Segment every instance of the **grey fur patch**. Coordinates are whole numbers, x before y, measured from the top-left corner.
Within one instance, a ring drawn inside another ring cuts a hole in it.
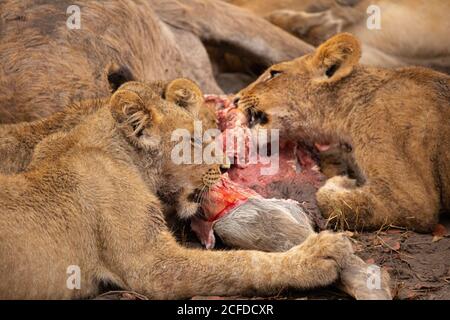
[[[218,220],[214,226],[214,231],[222,240],[226,244],[235,248],[259,250],[270,252],[279,252],[288,250],[294,246],[303,242],[308,236],[314,232],[311,221],[305,212],[297,202],[291,200],[271,199],[267,199],[256,197],[250,199],[244,204],[235,209],[226,216]]]

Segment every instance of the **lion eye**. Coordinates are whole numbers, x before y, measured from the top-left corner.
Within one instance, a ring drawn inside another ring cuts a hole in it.
[[[275,70],[270,70],[269,75],[268,81],[269,80],[273,79],[283,73],[281,72],[283,71]]]

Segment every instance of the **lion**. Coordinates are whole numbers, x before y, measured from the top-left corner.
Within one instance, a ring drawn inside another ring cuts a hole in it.
[[[450,79],[448,75],[420,67],[408,67],[393,70],[360,65],[361,44],[352,34],[344,33],[333,37],[320,46],[315,52],[285,63],[274,65],[261,75],[259,79],[236,95],[235,101],[240,110],[246,114],[252,128],[280,129],[280,138],[298,141],[317,146],[347,145],[351,151],[347,156],[357,168],[358,176],[334,176],[316,193],[319,207],[326,218],[344,228],[357,229],[377,229],[391,225],[408,228],[422,232],[429,232],[437,223],[440,212],[450,211]]]
[[[50,135],[61,131],[65,132],[70,130],[81,122],[86,117],[98,111],[102,104],[97,103],[97,100],[86,100],[69,105],[61,111],[55,113],[45,118],[29,122],[23,122],[15,124],[0,125],[0,173],[5,174],[11,174],[23,172],[28,166],[31,160],[35,148],[38,143]],[[161,98],[165,98],[165,92],[170,92],[173,96],[167,98],[182,105],[190,104],[195,105],[199,105],[203,104],[203,100],[190,100],[201,96],[201,92],[196,83],[188,79],[181,78],[176,81],[154,81],[148,84]],[[193,110],[205,129],[217,128],[217,119],[213,109],[206,106]],[[190,92],[195,92],[195,95],[191,95]]]
[[[15,124],[0,125],[0,174],[13,174],[23,172],[28,166],[31,161],[36,145],[51,134],[61,131],[70,131],[74,126],[78,125],[83,118],[96,112],[102,105],[93,100],[71,104],[62,111],[57,112],[46,118],[29,122],[23,122]]]
[[[177,243],[165,223],[159,193],[169,193],[179,216],[183,218],[191,217],[197,210],[200,193],[214,185],[221,175],[217,164],[194,164],[176,165],[171,158],[171,152],[176,142],[172,138],[173,130],[184,129],[193,135],[200,89],[192,83],[184,87],[188,80],[182,79],[170,83],[166,86],[154,86],[138,82],[126,82],[110,98],[96,101],[73,124],[47,136],[37,143],[28,166],[20,173],[0,176],[0,260],[0,298],[35,299],[87,298],[98,294],[100,283],[107,283],[157,299],[184,298],[199,295],[269,294],[286,287],[305,289],[329,285],[339,278],[340,266],[352,251],[350,242],[343,235],[326,232],[309,237],[303,244],[283,253],[266,253],[255,251],[219,251],[213,252],[183,247]],[[190,147],[194,148],[199,142],[194,140]],[[165,90],[162,97],[158,88]]]
[[[312,51],[312,47],[261,18],[244,10],[220,1],[176,0],[152,0],[60,1],[6,0],[0,3],[0,123],[17,123],[23,121],[33,121],[50,115],[73,103],[87,99],[106,98],[125,81],[139,80],[146,82],[158,80],[169,80],[180,77],[192,78],[207,93],[222,93],[222,88],[218,86],[206,46],[214,46],[251,59],[266,67],[272,64]],[[79,30],[73,23],[79,17]]]
[[[360,39],[363,49],[361,63],[381,67],[398,67],[410,65],[418,65],[435,69],[442,72],[450,73],[450,44],[448,34],[450,23],[448,19],[448,13],[450,9],[450,2],[439,0],[303,0],[268,0],[264,1],[252,0],[227,0],[229,2],[251,11],[312,45],[317,46],[335,34],[342,32],[350,32]]]

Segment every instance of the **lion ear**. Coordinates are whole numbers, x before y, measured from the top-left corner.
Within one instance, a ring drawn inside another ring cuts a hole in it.
[[[321,82],[335,82],[345,77],[351,73],[355,65],[357,65],[361,56],[361,46],[357,38],[348,33],[341,33],[331,38],[317,48],[312,58],[311,62],[316,81]]]
[[[139,146],[147,148],[157,144],[156,142],[159,141],[159,137],[150,137],[146,131],[149,128],[157,122],[158,122],[158,117],[155,111],[149,105],[151,104],[151,100],[155,98],[154,93],[146,86],[142,83],[138,82],[128,82],[120,87],[112,96],[110,100],[111,112],[113,117],[130,140]]]
[[[167,101],[174,103],[179,106],[187,109],[192,112],[197,111],[202,104],[201,103],[203,100],[203,94],[201,90],[198,85],[194,82],[188,79],[183,78],[179,78],[172,81],[167,85],[165,92],[165,97]]]

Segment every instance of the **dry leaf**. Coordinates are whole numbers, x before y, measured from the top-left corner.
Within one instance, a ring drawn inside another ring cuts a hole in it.
[[[447,231],[445,227],[441,224],[437,224],[435,228],[432,233],[433,237],[432,242],[436,242],[440,240],[445,236],[447,235]]]
[[[344,231],[344,233],[347,237],[352,238],[355,236],[355,233],[347,230],[348,231]]]
[[[380,237],[381,241],[381,243],[388,251],[391,250],[396,251],[400,250],[401,247],[400,242],[390,237]]]
[[[393,250],[397,250],[396,251],[400,250],[401,244],[400,246],[400,242],[396,241],[398,242],[396,242],[391,246]]]
[[[401,234],[405,232],[405,230],[399,229],[390,229],[385,232],[388,234]]]

